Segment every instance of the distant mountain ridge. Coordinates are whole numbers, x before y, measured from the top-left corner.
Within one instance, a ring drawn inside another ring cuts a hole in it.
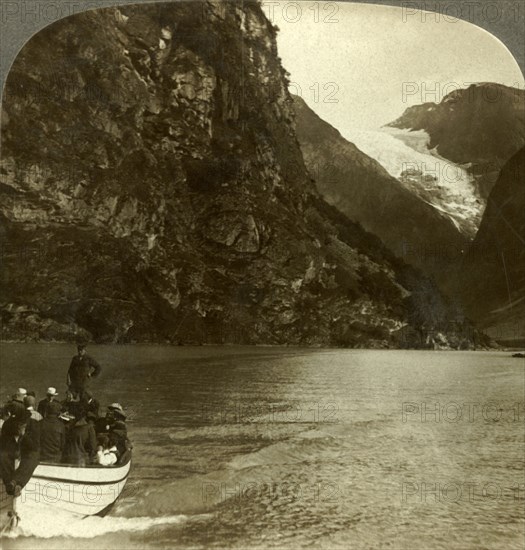
[[[444,97],[440,103],[430,102],[409,107],[399,118],[386,125],[392,127],[426,131],[430,137],[430,149],[436,148],[439,154],[455,163],[466,164],[477,180],[480,193],[483,197],[487,197],[495,182],[500,169],[525,143],[525,90],[494,83],[476,83],[467,88],[455,90]]]

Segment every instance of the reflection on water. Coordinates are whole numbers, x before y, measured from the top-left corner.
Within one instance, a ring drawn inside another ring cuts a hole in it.
[[[524,443],[524,364],[502,352],[412,352],[345,350],[311,350],[284,348],[179,348],[156,346],[92,346],[89,351],[103,364],[103,372],[92,388],[103,403],[120,400],[130,413],[129,427],[134,443],[134,466],[126,491],[111,516],[62,526],[57,519],[26,527],[17,538],[2,541],[6,548],[57,548],[67,546],[75,536],[75,548],[126,548],[281,547],[433,549],[523,548],[525,523]],[[3,400],[13,388],[22,385],[41,394],[52,384],[63,391],[66,371],[74,348],[62,345],[12,345],[4,345],[0,357]]]

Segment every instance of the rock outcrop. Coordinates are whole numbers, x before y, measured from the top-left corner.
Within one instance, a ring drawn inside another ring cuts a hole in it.
[[[525,172],[525,147],[508,161],[503,168],[496,184],[489,195],[485,212],[478,233],[460,267],[457,277],[452,277],[450,283],[451,291],[457,292],[467,311],[493,338],[503,343],[523,346],[525,342]]]
[[[433,285],[419,273],[394,258],[380,241],[321,200],[306,169],[295,134],[293,105],[276,50],[275,30],[258,4],[207,1],[130,6],[86,12],[54,23],[29,41],[15,61],[7,81],[2,112],[1,204],[0,211],[2,254],[0,303],[3,339],[50,340],[88,338],[98,342],[245,343],[360,346],[473,347],[477,336],[468,322],[457,317]]]

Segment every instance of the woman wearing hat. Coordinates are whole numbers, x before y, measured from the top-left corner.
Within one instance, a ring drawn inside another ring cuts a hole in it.
[[[40,401],[36,410],[45,418],[47,414],[47,408],[50,403],[53,402],[58,395],[56,388],[52,387],[48,387],[46,394],[46,398]]]

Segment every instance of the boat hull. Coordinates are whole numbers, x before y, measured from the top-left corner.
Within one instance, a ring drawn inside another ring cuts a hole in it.
[[[106,514],[119,497],[123,490],[131,468],[131,459],[126,464],[111,467],[89,466],[80,468],[75,466],[56,464],[40,464],[18,498],[14,499],[6,494],[4,485],[0,481],[0,525],[2,529],[11,522],[10,512],[15,508],[20,520],[24,522],[24,516],[30,517],[40,510],[53,511],[70,514],[79,517]]]

